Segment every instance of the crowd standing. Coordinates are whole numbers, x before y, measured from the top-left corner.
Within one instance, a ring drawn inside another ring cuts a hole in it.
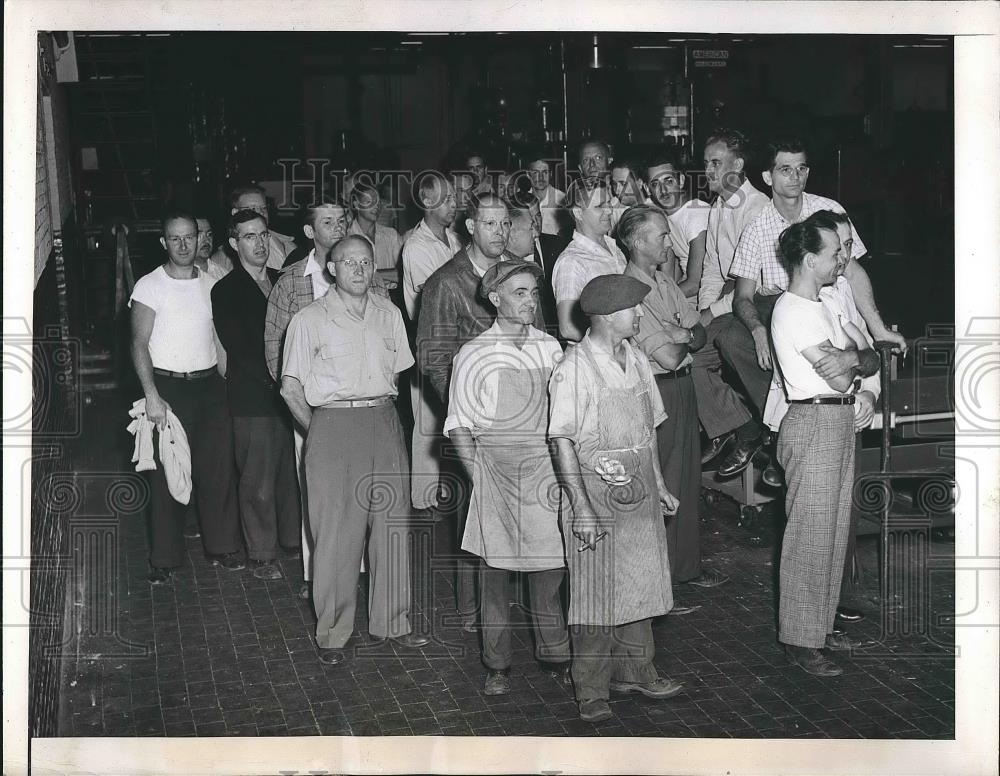
[[[874,340],[906,341],[882,322],[861,258],[868,252],[840,203],[806,191],[810,158],[798,139],[774,141],[754,157],[742,132],[720,128],[703,145],[707,199],[671,153],[615,159],[607,142],[587,139],[565,190],[556,187],[557,161],[537,153],[520,172],[491,170],[483,153],[469,149],[460,170],[423,173],[413,185],[420,221],[401,236],[376,183],[356,174],[341,199],[323,199],[304,207],[297,239],[272,231],[265,192],[254,185],[232,190],[226,236],[217,246],[205,214],[167,213],[161,226],[166,262],[138,281],[132,295],[133,359],[143,392],[145,418],[164,436],[170,423],[182,426],[187,437],[191,503],[207,558],[224,570],[281,579],[280,559],[301,559],[304,583],[299,593],[315,606],[318,659],[329,666],[349,661],[360,572],[367,571],[369,637],[420,650],[436,635],[415,630],[411,618],[410,535],[416,514],[455,530],[455,618],[465,631],[480,633],[487,695],[511,691],[512,627],[509,604],[524,594],[540,668],[574,687],[582,720],[609,718],[611,690],[669,699],[684,688],[656,671],[652,618],[694,611],[674,600],[676,590],[723,586],[727,575],[702,565],[698,509],[703,466],[718,458],[718,477],[736,477],[761,453],[769,457],[764,481],[787,489],[778,596],[778,638],[792,663],[817,676],[835,676],[843,670],[828,654],[858,646],[843,626],[863,616],[840,602],[849,585],[855,528],[850,499],[859,431],[871,424],[880,390]],[[183,561],[186,506],[175,496],[176,454],[151,471],[150,584],[168,584]],[[402,380],[411,400],[412,433],[396,409]],[[752,172],[770,189],[770,197],[750,183]]]

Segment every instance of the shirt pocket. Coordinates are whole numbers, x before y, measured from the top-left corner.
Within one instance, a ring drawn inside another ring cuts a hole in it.
[[[383,374],[387,377],[391,377],[395,372],[395,367],[397,359],[397,353],[398,347],[394,338],[390,337],[382,337],[383,347],[380,361]]]
[[[339,387],[352,386],[356,380],[358,371],[356,350],[352,343],[340,343],[321,346],[315,364],[316,375],[322,379],[325,378],[333,381]]]

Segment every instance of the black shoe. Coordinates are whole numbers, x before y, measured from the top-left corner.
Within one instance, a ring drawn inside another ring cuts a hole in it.
[[[318,657],[321,663],[331,666],[341,664],[346,658],[346,651],[342,648],[319,648],[318,653]]]
[[[613,716],[608,701],[603,699],[594,699],[596,700],[581,701],[579,704],[579,715],[581,720],[594,723],[609,719]]]
[[[699,576],[684,583],[685,584],[706,588],[713,588],[721,585],[729,580],[729,576],[713,570],[705,569]]]
[[[836,630],[826,636],[825,644],[825,648],[831,651],[848,651],[862,647],[866,642],[850,636],[845,632]]]
[[[850,623],[858,622],[865,619],[865,614],[859,610],[844,606],[838,606],[836,612],[835,620],[839,622]]]
[[[297,591],[297,597],[302,600],[309,600],[311,596],[311,583],[307,581],[302,582]]]
[[[815,649],[789,645],[785,645],[785,652],[789,660],[797,665],[811,675],[822,677],[829,677],[840,676],[844,670],[838,666],[819,650]]]
[[[761,478],[764,484],[773,488],[780,488],[784,486],[783,474],[773,461],[766,466],[761,475]]]
[[[252,559],[250,563],[252,571],[252,575],[256,578],[264,580],[275,580],[282,579],[283,575],[275,560],[260,560]]]
[[[430,643],[430,638],[412,632],[403,636],[386,638],[384,637],[371,637],[371,643],[376,644],[380,644],[388,641],[403,648],[416,649],[422,648]]]
[[[188,526],[183,530],[183,534],[184,538],[189,539],[196,539],[201,537],[200,529],[196,526]]]
[[[701,605],[688,606],[678,605],[675,604],[673,608],[666,614],[670,616],[683,616],[694,612],[700,609]]]
[[[150,585],[161,585],[166,584],[172,580],[173,573],[172,569],[159,567],[152,567],[148,579]]]
[[[235,552],[213,555],[207,555],[208,559],[213,566],[218,566],[228,571],[238,571],[246,568],[245,562],[240,554]]]
[[[719,455],[735,436],[735,432],[729,432],[711,440],[708,446],[702,451],[701,460],[702,465],[707,464]]]
[[[510,687],[509,668],[502,670],[490,670],[487,675],[484,685],[484,694],[492,696],[503,695],[510,693]]]
[[[562,662],[539,661],[539,667],[542,672],[548,675],[552,678],[565,684],[570,684],[572,680],[571,677],[571,665],[570,661]]]
[[[763,447],[763,439],[759,437],[755,439],[739,441],[722,462],[717,470],[717,476],[721,478],[727,478],[737,475],[747,468],[753,458]]]
[[[286,560],[298,560],[302,558],[301,547],[289,547],[287,548],[283,547],[284,556]]]

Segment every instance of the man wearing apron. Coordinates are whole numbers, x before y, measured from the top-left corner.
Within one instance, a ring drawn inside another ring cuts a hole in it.
[[[667,537],[663,517],[676,511],[679,501],[666,489],[659,467],[655,429],[666,417],[647,358],[627,341],[638,332],[639,304],[651,289],[644,283],[624,275],[602,275],[588,282],[580,297],[581,309],[590,319],[590,330],[553,370],[549,383],[550,399],[549,437],[554,443],[556,469],[564,495],[561,517],[570,585],[568,621],[573,649],[572,673],[581,719],[594,722],[610,718],[609,690],[635,691],[652,698],[671,698],[683,689],[679,683],[656,675],[651,618],[668,613],[673,605]]]
[[[461,548],[484,559],[479,570],[479,591],[482,631],[482,659],[488,670],[485,686],[486,695],[502,695],[510,691],[509,671],[513,654],[507,583],[508,571],[524,571],[528,581],[537,657],[552,675],[569,680],[570,648],[560,596],[565,564],[558,517],[559,502],[555,476],[546,438],[548,416],[547,385],[551,371],[563,354],[556,339],[533,326],[539,303],[538,281],[543,272],[537,263],[518,259],[496,263],[485,272],[480,284],[480,295],[498,309],[494,325],[462,347],[455,359],[444,432],[453,442],[473,488]]]

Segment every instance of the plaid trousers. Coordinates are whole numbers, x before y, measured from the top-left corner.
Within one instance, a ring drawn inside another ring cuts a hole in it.
[[[839,596],[851,517],[851,503],[855,463],[854,407],[850,405],[806,405],[792,404],[782,421],[777,444],[778,459],[785,472],[787,491],[785,505],[787,518],[780,559],[778,637],[783,644],[822,649],[827,634],[832,633]]]

